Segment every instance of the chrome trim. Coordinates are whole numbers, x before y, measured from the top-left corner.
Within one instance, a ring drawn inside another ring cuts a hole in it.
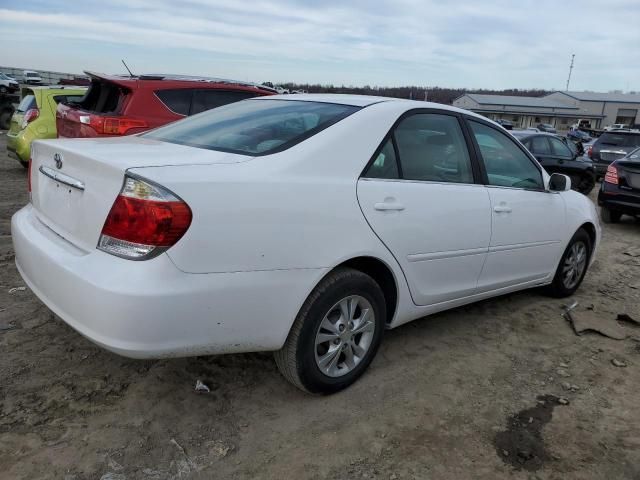
[[[39,166],[39,171],[44,175],[54,180],[55,181],[73,188],[83,191],[85,190],[85,184],[82,182],[74,178],[45,166]]]

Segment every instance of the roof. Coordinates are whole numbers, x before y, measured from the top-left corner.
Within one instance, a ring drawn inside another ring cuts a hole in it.
[[[479,104],[484,105],[501,105],[512,106],[546,108],[576,109],[578,108],[562,102],[545,97],[512,96],[502,95],[479,94],[467,93],[466,95]]]
[[[583,101],[600,101],[605,102],[636,103],[640,103],[640,94],[609,93],[595,92],[558,91],[558,93],[564,94],[572,98]]]
[[[382,102],[395,101],[399,101],[404,102],[409,100],[400,99],[391,97],[385,97],[361,95],[337,94],[282,94],[265,97],[260,97],[259,100],[287,100],[304,101],[339,104],[363,107]]]

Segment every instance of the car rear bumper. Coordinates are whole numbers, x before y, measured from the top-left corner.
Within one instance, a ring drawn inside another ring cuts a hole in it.
[[[152,260],[138,262],[125,260],[96,250],[89,252],[80,250],[59,236],[39,221],[31,205],[27,205],[12,217],[12,233],[18,270],[29,287],[49,308],[79,333],[108,350],[132,358],[157,358],[254,351],[275,350],[282,346],[297,312],[312,288],[325,273],[326,269],[306,269],[203,274],[190,274],[180,271],[165,254]]]
[[[29,136],[25,130],[23,130],[17,134],[12,134],[8,132],[6,136],[7,138],[7,152],[10,157],[20,161],[27,162],[29,161],[31,140],[33,140],[30,135]]]
[[[608,186],[604,181],[598,194],[598,205],[619,212],[630,215],[640,215],[640,192],[622,190],[614,186]]]

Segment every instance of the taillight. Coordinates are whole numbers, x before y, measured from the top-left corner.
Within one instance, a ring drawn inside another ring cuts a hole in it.
[[[156,256],[175,244],[185,233],[189,227],[192,219],[192,214],[188,205],[171,192],[164,188],[137,178],[127,176],[123,186],[110,211],[103,227],[97,248],[108,253],[125,258],[136,260],[145,260]]]
[[[30,109],[25,112],[23,117],[22,128],[24,128],[30,123],[39,117],[39,109],[35,108],[34,109]]]
[[[94,115],[80,115],[80,121],[81,123],[90,125],[97,133],[108,135],[126,135],[130,129],[148,128],[147,121],[122,117],[109,117]]]
[[[617,168],[613,165],[609,165],[606,172],[604,179],[604,182],[616,185],[618,185],[618,175]]]
[[[591,158],[592,158],[592,154],[593,146],[589,146],[587,153],[588,157]]]

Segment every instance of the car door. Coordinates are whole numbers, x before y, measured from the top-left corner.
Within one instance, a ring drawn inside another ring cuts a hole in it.
[[[465,133],[459,115],[435,111],[417,111],[402,117],[379,147],[357,185],[358,199],[364,215],[374,231],[395,257],[405,274],[413,300],[417,305],[429,305],[467,296],[475,293],[479,276],[486,257],[490,236],[490,204],[487,189],[475,180],[480,180],[479,166],[467,146],[470,139]]]
[[[486,176],[485,180],[491,203],[492,231],[486,262],[478,283],[478,293],[544,279],[555,270],[557,260],[563,247],[562,240],[565,218],[565,204],[560,194],[546,191],[542,170],[520,145],[511,138],[492,126],[476,120],[468,120]]]
[[[576,161],[576,156],[562,140],[554,137],[549,137],[548,140],[551,147],[551,157],[556,168],[552,171],[545,167],[548,173],[552,173],[556,172],[565,174],[571,176],[572,182],[577,186],[577,181],[584,172],[585,170],[585,163]]]

